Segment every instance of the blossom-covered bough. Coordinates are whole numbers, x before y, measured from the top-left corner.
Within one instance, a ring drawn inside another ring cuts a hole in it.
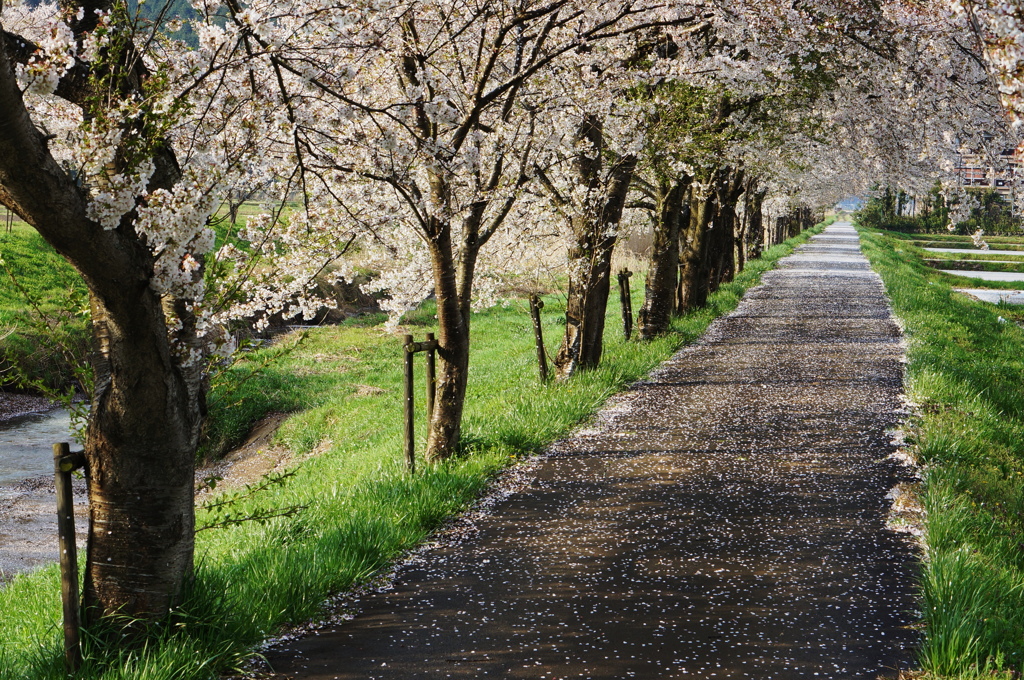
[[[536,2],[523,0],[481,3],[451,0],[438,3],[355,3],[342,12],[332,4],[261,2],[233,8],[233,20],[255,45],[271,53],[294,119],[294,149],[307,188],[343,212],[350,223],[359,225],[367,250],[377,249],[382,276],[372,285],[388,293],[387,307],[396,318],[432,292],[437,304],[440,367],[435,405],[428,437],[427,458],[440,459],[457,452],[469,365],[470,312],[474,304],[492,299],[491,278],[477,272],[509,272],[529,259],[518,253],[560,226],[549,225],[537,193],[526,191],[540,168],[550,166],[558,148],[591,139],[576,132],[592,121],[561,87],[561,77],[602,72],[632,49],[631,36],[650,30],[686,30],[702,21],[699,6],[639,1]],[[595,108],[615,98],[592,78],[586,94]],[[579,178],[583,192],[593,189],[586,177]],[[597,149],[577,151],[578,156],[601,153]]]

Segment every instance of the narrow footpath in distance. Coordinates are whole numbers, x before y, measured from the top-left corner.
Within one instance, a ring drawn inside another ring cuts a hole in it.
[[[914,550],[906,538],[886,530],[887,492],[907,474],[889,457],[894,448],[888,431],[897,424],[902,390],[901,339],[879,279],[859,251],[857,235],[849,224],[837,223],[779,263],[730,315],[714,323],[702,340],[678,352],[644,381],[611,401],[592,427],[554,446],[536,469],[534,482],[497,504],[468,538],[429,551],[400,570],[393,589],[362,598],[356,619],[266,652],[276,677],[301,679],[518,678],[779,678],[865,679],[894,678],[914,661]]]

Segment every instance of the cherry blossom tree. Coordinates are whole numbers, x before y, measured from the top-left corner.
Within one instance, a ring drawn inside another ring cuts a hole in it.
[[[192,571],[194,522],[193,481],[194,458],[204,414],[207,358],[231,349],[225,325],[233,315],[290,306],[314,272],[340,251],[336,234],[321,230],[313,212],[298,211],[284,221],[279,207],[249,222],[246,232],[218,252],[210,220],[224,191],[250,180],[256,168],[286,196],[292,192],[293,164],[265,132],[266,119],[287,127],[282,98],[265,95],[275,86],[241,39],[220,41],[215,49],[186,49],[137,28],[122,4],[68,1],[57,8],[43,5],[35,21],[27,21],[23,10],[4,11],[0,57],[0,201],[36,229],[82,275],[91,296],[94,382],[85,440],[90,516],[83,605],[88,622],[112,614],[143,622],[160,617],[181,599]],[[211,267],[221,271],[217,290],[209,290]],[[24,26],[24,36],[5,29],[15,21]],[[273,256],[275,267],[256,264],[263,256]]]
[[[963,18],[967,20],[981,49],[977,50],[984,58],[997,85],[1002,101],[1018,126],[1024,114],[1024,35],[1021,30],[1024,25],[1024,6],[1018,0],[951,0],[944,5],[948,8],[951,23]]]
[[[91,509],[85,602],[92,616],[116,614],[155,619],[180,599],[193,565],[193,459],[203,418],[206,360],[231,346],[226,330],[235,318],[266,318],[267,311],[310,312],[300,290],[354,239],[382,270],[374,286],[388,293],[393,318],[433,293],[440,332],[439,385],[428,440],[428,457],[438,460],[457,452],[469,367],[471,309],[492,301],[499,274],[520,267],[531,247],[561,233],[570,241],[568,324],[558,363],[563,376],[599,362],[611,254],[632,186],[668,229],[658,245],[669,260],[652,265],[652,286],[670,288],[672,228],[682,233],[683,281],[674,308],[702,304],[708,291],[743,262],[737,250],[738,199],[768,219],[829,200],[838,185],[859,187],[880,176],[929,187],[964,146],[1004,147],[1009,139],[978,45],[992,64],[1008,24],[997,5],[969,5],[960,13],[911,2],[767,2],[748,0],[664,4],[646,0],[354,1],[301,0],[197,1],[191,48],[133,22],[123,4],[64,0],[41,24],[16,5],[0,14],[0,201],[32,225],[82,273],[91,297],[96,377],[86,443]],[[267,209],[219,241],[210,225],[222,197],[263,186]],[[686,138],[656,154],[650,151],[657,124],[678,114],[666,82],[701,93],[687,110]],[[657,332],[669,303],[645,304],[644,323]]]
[[[427,458],[439,459],[457,452],[468,376],[471,308],[480,299],[477,272],[485,262],[509,266],[509,254],[486,249],[495,243],[521,244],[549,230],[529,219],[538,215],[537,204],[524,190],[566,134],[550,125],[550,110],[566,108],[555,81],[559,70],[595,68],[595,47],[647,29],[693,25],[698,20],[693,6],[604,0],[531,2],[356,3],[341,17],[333,6],[303,3],[255,3],[231,9],[236,26],[270,54],[289,93],[297,162],[306,187],[361,227],[364,244],[387,255],[376,260],[386,268],[374,286],[390,294],[390,309],[396,317],[432,292],[437,305],[440,362],[435,406],[428,435]],[[516,237],[502,236],[510,226]]]

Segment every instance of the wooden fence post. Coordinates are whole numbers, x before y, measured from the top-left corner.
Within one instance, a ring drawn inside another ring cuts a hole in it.
[[[414,444],[414,425],[413,418],[414,414],[413,385],[414,378],[413,369],[413,363],[414,355],[412,351],[413,335],[405,334],[403,345],[404,371],[404,436],[405,456],[407,467],[410,473],[415,473]]]
[[[624,334],[625,339],[630,340],[633,322],[633,317],[629,279],[632,274],[627,268],[623,268],[618,275]]]
[[[531,294],[529,299],[530,305],[530,312],[534,331],[538,362],[540,379],[541,383],[546,383],[548,379],[548,369],[541,322],[540,311],[544,305],[537,294]]]
[[[80,627],[80,613],[76,537],[74,517],[71,473],[84,465],[84,457],[80,454],[71,454],[68,443],[53,444],[55,479],[55,487],[57,502],[57,524],[60,556],[61,588],[63,611],[63,624],[65,669],[69,674],[77,671],[81,664]]]
[[[435,398],[436,394],[436,373],[435,369],[436,355],[436,342],[434,333],[428,333],[426,336],[426,344],[431,347],[426,351],[426,395],[427,401],[426,405],[428,430],[433,416]]]

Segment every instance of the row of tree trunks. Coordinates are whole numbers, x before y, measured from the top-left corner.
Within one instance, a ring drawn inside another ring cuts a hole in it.
[[[743,269],[749,259],[759,257],[764,250],[813,226],[817,217],[809,207],[798,208],[773,220],[764,219],[763,204],[768,190],[758,187],[757,178],[748,176],[742,168],[717,168],[699,180],[688,178],[671,183],[664,181],[657,187],[654,226],[654,236],[644,303],[639,318],[640,338],[648,339],[666,331],[671,313],[680,314],[707,304],[708,295]],[[674,280],[674,301],[666,301],[665,289]],[[678,269],[677,279],[667,272],[674,261]],[[678,248],[673,248],[668,245],[677,229]],[[674,210],[679,218],[671,217]]]
[[[645,300],[638,314],[638,335],[641,340],[649,340],[667,330],[675,307],[675,298],[678,279],[680,230],[683,222],[689,220],[689,205],[685,202],[690,189],[691,178],[684,175],[674,178],[661,178],[656,188],[652,251],[645,287]]]
[[[762,243],[765,250],[790,238],[813,226],[817,220],[813,210],[808,207],[798,207],[785,214],[777,216],[770,226],[764,228]]]
[[[676,295],[676,313],[683,313],[691,309],[703,306],[707,302],[710,271],[708,264],[708,244],[710,227],[714,214],[714,194],[712,182],[695,182],[691,187],[689,202],[689,219],[680,235],[679,276]]]
[[[758,190],[756,179],[749,179],[747,189],[744,195],[743,224],[743,238],[738,245],[738,251],[742,260],[740,271],[745,266],[746,260],[759,257],[763,251],[763,232],[764,228],[763,211],[763,203],[767,190]]]
[[[715,186],[715,213],[711,222],[712,234],[708,242],[709,246],[708,257],[710,262],[708,292],[715,292],[721,284],[731,281],[737,272],[737,263],[736,248],[739,241],[737,213],[737,203],[744,190],[744,171],[740,169],[729,169],[722,172],[722,176]]]
[[[572,238],[568,254],[569,285],[566,306],[566,328],[563,340],[554,361],[558,379],[570,378],[577,370],[597,367],[602,354],[605,312],[609,295],[612,253],[617,240],[617,231],[637,163],[637,156],[629,155],[616,159],[604,175],[603,169],[604,143],[602,121],[596,117],[587,116],[576,133],[580,150],[572,169],[580,185],[586,187],[592,198],[592,208],[577,209],[573,214],[570,223]]]

